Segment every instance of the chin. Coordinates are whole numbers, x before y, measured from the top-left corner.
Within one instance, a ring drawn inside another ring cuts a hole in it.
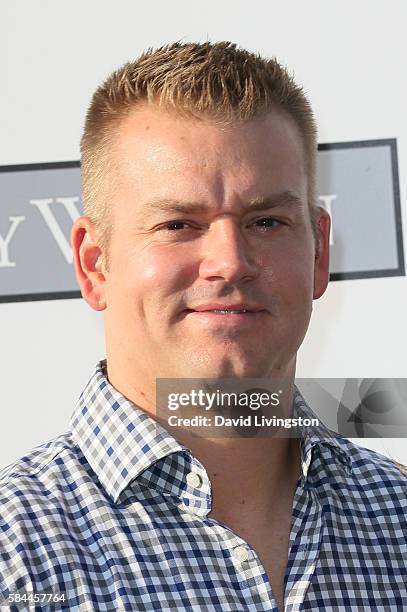
[[[201,355],[199,361],[192,359],[187,366],[190,377],[196,376],[202,378],[227,378],[242,377],[261,378],[269,375],[270,367],[265,367],[265,361],[255,363],[244,360],[234,359],[230,356],[223,356],[217,359],[213,355],[211,359],[208,354],[204,360]]]

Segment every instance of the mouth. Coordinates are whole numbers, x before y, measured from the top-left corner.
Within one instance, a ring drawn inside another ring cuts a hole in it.
[[[251,326],[257,321],[262,319],[267,312],[264,310],[260,310],[252,311],[243,309],[241,310],[228,310],[220,309],[197,311],[190,309],[184,311],[187,319],[189,319],[209,325],[214,324],[216,325],[236,327],[248,325]]]
[[[224,315],[233,315],[252,314],[256,314],[260,312],[264,312],[264,310],[256,310],[256,311],[244,309],[237,310],[233,309],[221,309],[201,310],[197,311],[192,309],[187,309],[186,312],[195,312],[201,314],[211,313],[215,314]]]

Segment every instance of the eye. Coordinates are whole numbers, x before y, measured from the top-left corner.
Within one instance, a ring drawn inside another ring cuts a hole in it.
[[[265,218],[258,219],[253,222],[253,225],[257,226],[263,231],[271,230],[281,225],[284,225],[284,223],[273,217],[263,217]],[[192,228],[192,225],[188,222],[181,220],[176,220],[165,223],[159,228],[161,230],[168,231],[173,233],[186,228]]]
[[[162,229],[170,231],[176,231],[183,228],[179,227],[181,226],[189,225],[187,222],[179,220],[175,220],[167,223],[163,225],[160,229]]]
[[[259,227],[264,231],[280,226],[278,225],[283,225],[283,223],[277,219],[273,217],[265,217],[255,221],[254,224],[258,227]]]

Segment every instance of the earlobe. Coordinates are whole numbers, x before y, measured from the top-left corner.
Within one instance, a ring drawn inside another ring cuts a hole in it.
[[[96,232],[94,226],[88,217],[79,217],[74,223],[71,233],[71,241],[75,272],[81,291],[83,297],[88,304],[95,310],[100,311],[106,309],[105,290],[105,278],[103,270],[103,257],[101,249],[96,239]]]

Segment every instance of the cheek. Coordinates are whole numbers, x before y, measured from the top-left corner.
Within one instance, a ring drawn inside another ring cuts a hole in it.
[[[181,253],[177,249],[154,246],[141,252],[134,259],[134,264],[132,273],[133,278],[137,278],[137,284],[140,289],[140,294],[145,297],[154,296],[154,299],[164,299],[190,285],[190,274],[192,270],[191,259],[191,254]],[[158,301],[157,306],[159,309],[165,307],[165,303]]]
[[[304,307],[304,299],[312,300],[313,290],[313,252],[311,248],[299,245],[292,242],[288,245],[278,245],[282,248],[276,248],[269,252],[267,258],[263,258],[262,265],[262,276],[265,280],[266,286],[270,287],[270,290],[281,296],[285,296],[290,301],[300,300],[298,307]]]

